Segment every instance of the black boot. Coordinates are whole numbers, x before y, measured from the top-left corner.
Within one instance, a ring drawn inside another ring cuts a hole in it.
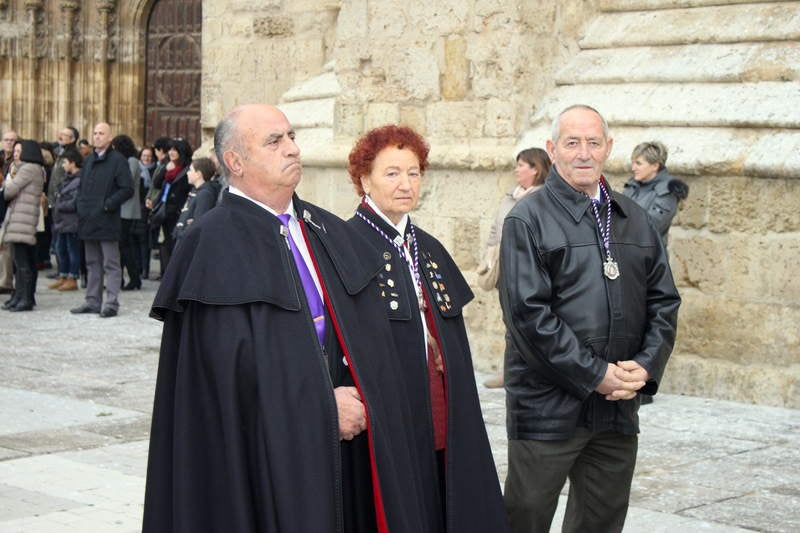
[[[6,301],[2,306],[2,309],[7,310],[11,308],[16,306],[19,300],[18,291],[15,289],[13,293],[11,298]]]
[[[33,295],[34,289],[33,285],[34,281],[34,275],[32,270],[27,268],[19,268],[17,272],[18,283],[16,284],[18,293],[20,294],[20,298],[15,306],[9,308],[8,310],[12,312],[25,311],[33,310],[34,304]]]

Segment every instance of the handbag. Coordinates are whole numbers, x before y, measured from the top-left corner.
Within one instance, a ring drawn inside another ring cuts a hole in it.
[[[166,202],[160,201],[153,208],[150,212],[148,218],[148,224],[151,229],[156,229],[161,227],[164,223],[166,219]]]
[[[479,266],[476,272],[478,276],[477,280],[478,286],[484,290],[489,291],[494,290],[497,285],[499,277],[499,261],[500,247],[498,243],[497,245],[490,245],[486,247]]]

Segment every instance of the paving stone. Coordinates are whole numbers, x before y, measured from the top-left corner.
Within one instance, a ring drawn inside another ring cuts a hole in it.
[[[0,446],[20,451],[21,453],[34,455],[45,454],[63,451],[108,445],[117,442],[114,438],[97,434],[92,432],[82,431],[76,428],[54,428],[50,430],[43,430],[0,436]]]
[[[0,387],[0,435],[28,432],[47,428],[50,429],[75,425],[102,417],[109,420],[141,415],[140,413],[117,408],[89,401],[80,401],[59,396],[4,387]]]
[[[793,489],[794,494],[783,494],[773,491],[760,491],[737,498],[732,498],[687,510],[681,514],[706,521],[729,523],[736,523],[743,527],[748,529],[773,533],[797,533],[800,529],[800,495]]]

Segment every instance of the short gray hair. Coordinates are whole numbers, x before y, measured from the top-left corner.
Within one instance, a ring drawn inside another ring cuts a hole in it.
[[[237,129],[237,125],[236,120],[239,114],[238,111],[233,111],[226,116],[220,121],[215,129],[214,136],[214,150],[218,162],[220,174],[225,177],[229,177],[230,170],[227,166],[223,156],[224,152],[231,150],[243,152],[243,144]]]
[[[554,143],[558,141],[560,134],[560,121],[563,115],[568,112],[575,109],[582,109],[591,111],[597,114],[601,120],[603,131],[603,135],[605,139],[608,139],[609,133],[608,123],[601,113],[591,106],[583,104],[576,104],[568,107],[561,111],[555,118],[552,125],[552,130],[551,139]]]
[[[633,160],[641,156],[650,164],[658,164],[660,169],[666,168],[665,167],[668,155],[668,149],[663,143],[656,141],[650,141],[641,143],[635,147],[630,158]]]

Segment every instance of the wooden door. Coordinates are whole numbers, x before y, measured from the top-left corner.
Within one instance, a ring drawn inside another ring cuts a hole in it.
[[[201,141],[200,117],[201,91],[201,48],[202,0],[156,0],[147,24],[147,54],[145,142],[150,145],[160,136],[183,137],[196,149]]]

